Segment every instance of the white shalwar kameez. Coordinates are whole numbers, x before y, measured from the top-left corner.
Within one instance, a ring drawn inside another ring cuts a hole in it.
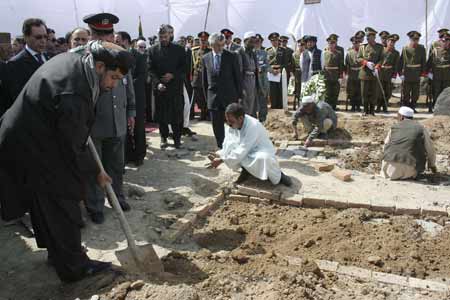
[[[245,168],[253,176],[261,180],[265,180],[269,179],[273,185],[279,184],[281,177],[281,171],[275,155],[276,151],[271,141],[267,132],[262,124],[256,119],[245,114],[243,125],[241,129],[234,129],[228,126],[225,129],[225,137],[222,149],[217,152],[220,157],[230,169],[237,170],[241,167]]]

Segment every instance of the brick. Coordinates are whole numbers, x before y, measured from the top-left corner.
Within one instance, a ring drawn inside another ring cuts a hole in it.
[[[289,141],[288,144],[290,146],[300,146],[304,144],[304,142],[302,141]]]
[[[280,149],[286,149],[288,146],[288,141],[281,141],[279,148]]]
[[[300,194],[287,193],[283,193],[281,196],[281,198],[280,202],[281,202],[284,204],[290,205],[298,207],[302,207],[303,205],[303,196]]]
[[[191,220],[184,218],[179,218],[175,223],[170,226],[170,229],[174,230],[183,231],[187,230],[192,224]]]
[[[397,206],[396,204],[395,210],[395,214],[398,215],[412,215],[419,216],[421,213],[421,209],[420,207],[416,207],[410,206],[412,207]]]
[[[179,230],[171,229],[164,231],[161,237],[165,240],[171,242],[173,242],[177,240],[182,234]]]
[[[338,262],[323,260],[317,260],[315,261],[319,268],[323,271],[333,272],[337,272],[339,265],[339,263]]]
[[[318,163],[313,165],[314,169],[319,172],[329,172],[333,170],[335,166],[334,164],[322,164]]]
[[[189,210],[189,212],[197,214],[200,217],[205,217],[209,214],[212,204],[213,203],[210,203],[195,207],[194,207]]]
[[[348,208],[348,201],[345,199],[327,199],[325,203],[326,208],[327,207],[330,207],[338,209],[344,209]]]
[[[411,277],[409,279],[409,287],[419,289],[423,289],[436,292],[440,292],[445,293],[449,292],[449,286],[443,283],[441,283],[433,281],[423,280]]]
[[[367,280],[367,281],[371,280],[372,276],[372,271],[366,269],[354,267],[352,266],[345,266],[339,265],[337,271],[337,273],[344,275],[345,275],[358,278],[362,280]]]
[[[270,200],[262,198],[256,197],[249,197],[249,202],[255,204],[263,204],[267,205],[270,204]]]
[[[249,196],[258,197],[259,195],[259,191],[255,189],[239,185],[237,186],[238,190],[238,193],[241,194]]]
[[[192,223],[193,224],[195,224],[196,223],[198,219],[198,215],[197,214],[192,212],[190,212],[186,213],[183,217],[183,219],[185,219]]]
[[[348,170],[343,169],[339,169],[335,168],[331,173],[334,177],[342,181],[347,182],[352,180],[352,172]]]
[[[248,204],[249,200],[249,196],[244,195],[240,195],[232,194],[228,196],[228,200],[235,201],[247,202]]]
[[[351,208],[361,208],[370,209],[371,207],[371,203],[370,199],[366,199],[362,198],[360,199],[354,199],[348,200],[348,207]]]
[[[258,196],[259,198],[263,198],[271,200],[279,201],[281,196],[281,192],[277,191],[269,192],[271,191],[262,190],[260,192],[259,190]]]
[[[409,286],[408,279],[407,277],[391,274],[379,272],[372,272],[372,276],[373,280],[375,280],[379,282],[387,284],[391,284],[405,286]]]
[[[371,204],[371,208],[370,209],[374,211],[385,212],[385,213],[394,214],[395,210],[395,202],[394,202],[390,200],[380,200],[376,198],[374,198],[370,200]]]
[[[326,199],[321,195],[314,194],[310,193],[305,193],[303,197],[302,203],[304,207],[313,208],[320,208],[325,207]]]
[[[422,215],[435,216],[448,216],[448,213],[446,208],[438,206],[426,205],[426,204],[421,207],[421,213]]]
[[[329,141],[320,139],[317,139],[313,140],[313,141],[311,146],[316,147],[324,147],[329,143],[327,142]]]

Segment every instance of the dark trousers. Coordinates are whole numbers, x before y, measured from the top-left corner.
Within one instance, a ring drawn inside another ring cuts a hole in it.
[[[360,110],[361,102],[361,81],[358,79],[348,79],[347,84],[347,96],[350,101],[350,103],[352,107],[352,111]]]
[[[340,86],[339,81],[331,80],[326,80],[325,82],[326,86],[327,102],[335,111],[337,106],[339,96],[340,88]]]
[[[225,111],[223,110],[211,110],[210,112],[214,135],[215,135],[216,140],[218,148],[222,149],[223,142],[225,137],[225,126],[224,128],[225,122]]]
[[[203,87],[194,87],[193,90],[193,104],[198,104],[197,105],[201,112],[200,115],[200,120],[207,120],[208,116],[207,102],[205,97],[205,93]],[[192,105],[191,111],[195,110],[194,109],[194,105]]]
[[[181,140],[181,136],[183,125],[183,123],[175,124],[172,123],[171,126],[175,143],[179,143]],[[160,134],[162,138],[166,138],[167,139],[169,135],[169,130],[168,123],[160,122],[159,125]]]
[[[364,108],[364,112],[373,114],[375,106],[378,100],[378,96],[379,90],[378,84],[376,80],[361,80],[361,92]]]
[[[283,108],[282,95],[282,86],[281,82],[272,82],[271,80],[270,85],[270,94],[271,108],[274,109],[281,109]]]
[[[407,106],[413,109],[415,109],[417,101],[418,101],[420,89],[420,82],[406,82],[406,80],[403,84],[403,105]]]
[[[391,97],[392,93],[392,85],[391,81],[381,81],[382,86],[383,88],[384,94],[386,98],[386,102],[381,91],[381,89],[379,93],[378,104],[377,110],[379,110],[383,107],[383,111],[387,112],[387,105],[389,105],[389,101]]]
[[[124,145],[125,137],[113,137],[109,138],[93,138],[96,149],[101,159],[106,172],[112,179],[112,186],[117,197],[120,202],[125,200],[123,189],[124,152]],[[98,213],[103,212],[105,193],[103,189],[98,185],[95,177],[92,177],[88,185],[88,193],[86,203],[86,207],[89,213]]]
[[[432,84],[432,90],[433,98],[432,109],[436,103],[437,99],[443,90],[449,87],[450,87],[450,80],[439,80],[433,79]]]
[[[74,281],[82,278],[89,262],[89,258],[83,250],[81,244],[81,235],[78,221],[72,219],[61,206],[63,202],[65,207],[70,206],[73,211],[80,210],[79,202],[69,199],[58,199],[54,196],[39,194],[34,194],[31,198],[31,207],[30,214],[37,244],[39,248],[47,248],[49,258],[51,258],[58,276],[63,281]],[[80,218],[81,221],[81,212],[79,212]]]

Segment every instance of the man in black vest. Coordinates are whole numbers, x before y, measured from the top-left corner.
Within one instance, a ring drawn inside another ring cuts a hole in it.
[[[90,53],[83,55],[71,53],[60,54],[44,65],[35,73],[11,107],[0,119],[0,176],[2,180],[0,187],[0,198],[2,218],[7,221],[22,217],[29,209],[38,247],[47,248],[49,264],[53,265],[60,279],[66,282],[79,280],[87,276],[109,268],[110,264],[89,259],[81,244],[80,225],[82,221],[79,203],[86,198],[86,177],[95,176],[99,185],[103,186],[112,179],[105,173],[100,171],[87,150],[86,143],[95,119],[95,104],[101,91],[111,90],[128,72],[132,58],[128,52],[114,44],[96,41],[91,44]],[[17,197],[23,190],[27,191],[27,197]]]
[[[425,170],[426,163],[428,162],[428,167],[434,174],[436,171],[436,166],[435,164],[436,156],[430,136],[427,130],[420,124],[413,120],[414,110],[408,107],[404,106],[399,109],[398,114],[399,122],[392,127],[385,141],[384,153],[383,157],[381,175],[385,178],[390,178],[391,180],[416,178],[421,173]]]

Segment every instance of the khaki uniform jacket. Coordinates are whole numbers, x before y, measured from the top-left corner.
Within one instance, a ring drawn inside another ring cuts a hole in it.
[[[208,48],[203,49],[199,47],[196,47],[192,48],[192,69],[191,67],[192,73],[191,78],[192,87],[201,87],[203,86],[202,81],[203,80],[202,73],[203,67],[202,63],[202,59],[203,55],[211,51],[211,50],[212,49]]]
[[[450,50],[443,47],[436,47],[432,49],[429,57],[427,65],[428,65],[427,69],[433,73],[433,79],[435,80],[450,81]]]
[[[376,79],[372,72],[365,64],[370,61],[370,62],[374,63],[376,68],[381,68],[381,63],[383,55],[383,46],[378,43],[373,44],[375,45],[368,44],[364,44],[360,46],[358,54],[358,61],[362,66],[362,67],[359,73],[359,79],[364,80],[376,80]]]
[[[335,51],[326,50],[323,52],[324,66],[324,70],[323,72],[326,80],[333,81],[338,81],[338,80],[343,72],[343,66],[342,62],[343,60],[341,52],[337,50]]]
[[[358,61],[358,51],[352,47],[347,50],[347,53],[345,59],[345,69],[349,80],[358,80],[359,78],[359,73],[361,69],[361,65]]]
[[[426,51],[423,45],[419,45],[414,48],[407,46],[403,47],[400,60],[400,74],[404,75],[406,82],[419,82],[421,76],[425,76],[426,72]]]
[[[380,76],[380,80],[389,82],[394,76],[395,78],[398,73],[400,57],[400,53],[396,50],[394,49],[391,51],[386,48],[385,48],[383,52],[383,56],[381,65]]]
[[[288,64],[286,52],[285,48],[280,47],[276,48],[272,47],[270,47],[266,49],[268,56],[269,65],[271,65],[273,70],[278,68],[281,71],[282,68],[286,68]]]

